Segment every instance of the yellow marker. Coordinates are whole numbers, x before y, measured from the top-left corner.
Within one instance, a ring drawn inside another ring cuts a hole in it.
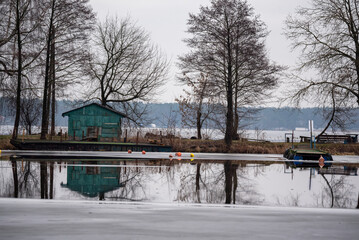
[[[190,157],[192,157],[193,159],[194,155],[193,152],[192,154],[191,152]]]
[[[0,151],[0,157],[1,155],[1,149]]]
[[[190,161],[194,161],[194,159],[190,159]]]

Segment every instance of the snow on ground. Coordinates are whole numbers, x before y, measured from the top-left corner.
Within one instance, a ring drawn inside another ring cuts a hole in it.
[[[129,239],[216,239],[334,239],[357,239],[359,232],[359,211],[346,209],[281,208],[273,207],[217,205],[175,204],[122,203],[114,202],[109,203],[89,201],[67,201],[45,200],[15,199],[0,198],[0,239]]]

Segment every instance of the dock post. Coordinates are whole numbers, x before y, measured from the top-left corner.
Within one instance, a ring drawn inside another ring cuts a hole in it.
[[[139,139],[139,132],[137,131],[136,141],[136,145],[138,145]]]

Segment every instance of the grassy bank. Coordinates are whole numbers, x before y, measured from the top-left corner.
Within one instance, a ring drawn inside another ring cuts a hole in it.
[[[10,150],[14,149],[13,145],[10,144],[10,142],[11,136],[9,135],[0,135],[0,150]]]
[[[226,151],[226,147],[223,140],[201,140],[179,139],[164,139],[162,143],[166,145],[172,146],[173,151],[188,152],[199,152],[218,153],[222,153]],[[283,154],[287,148],[291,147],[291,143],[263,142],[237,141],[233,141],[232,147],[229,152],[232,153],[239,153],[262,154]],[[330,144],[317,144],[316,147],[320,150],[328,152],[333,155],[359,155],[359,144],[348,144],[332,143]],[[11,135],[0,135],[0,149],[4,150],[7,149],[15,149],[10,143]],[[25,139],[39,139],[38,134],[33,136],[25,137]],[[145,143],[145,139],[140,139],[139,142]],[[61,138],[57,136],[53,140],[58,140]],[[294,143],[295,146],[302,145],[299,143]],[[135,140],[131,138],[131,142],[135,142]]]

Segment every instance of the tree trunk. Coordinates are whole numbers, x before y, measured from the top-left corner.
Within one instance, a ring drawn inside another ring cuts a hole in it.
[[[51,70],[51,68],[50,67],[49,80],[47,95],[47,99],[46,112],[47,113],[46,118],[46,134],[48,134],[48,128],[50,120],[50,111],[51,101],[52,87]]]
[[[235,105],[234,113],[234,117],[233,132],[234,133],[233,136],[233,140],[238,140],[239,138],[238,130],[239,124],[239,116],[238,111],[236,106]]]
[[[17,0],[16,3],[16,22],[17,42],[18,51],[17,55],[18,59],[17,77],[17,81],[16,102],[16,112],[14,126],[12,137],[12,139],[17,139],[18,135],[18,131],[20,120],[20,116],[21,96],[21,91],[22,71],[22,50],[20,22],[20,11],[19,0]]]
[[[28,127],[28,134],[31,135],[32,134],[31,129],[32,127],[31,122]]]
[[[335,116],[336,110],[336,106],[334,94],[334,89],[332,89],[332,112],[331,117],[326,126],[318,136],[320,136],[324,134],[329,127],[333,121]]]
[[[201,130],[201,115],[202,117],[201,111],[199,108],[197,111],[196,125],[197,129],[197,139],[202,139]]]
[[[235,77],[236,81],[235,84],[234,101],[234,115],[233,132],[233,140],[237,140],[239,139],[238,132],[239,122],[238,105],[238,93],[239,91],[238,86],[238,82],[237,77],[238,79],[237,72]],[[237,58],[236,60],[236,64],[238,64],[237,62]],[[236,57],[238,54],[237,52],[237,54]]]
[[[227,147],[227,151],[229,151],[232,144],[233,134],[233,81],[233,76],[232,71],[233,65],[232,67],[231,39],[229,27],[227,26],[227,41],[226,43],[227,55],[226,57],[228,61],[227,64],[227,68],[226,91],[227,97],[226,95],[227,103],[226,124],[225,139],[225,143]],[[228,20],[226,20],[228,25],[229,25]]]
[[[47,110],[48,103],[47,98],[49,85],[50,59],[51,46],[52,40],[53,22],[55,6],[55,0],[53,0],[52,3],[52,7],[51,12],[49,29],[48,33],[47,46],[46,56],[45,77],[44,83],[43,98],[42,115],[42,119],[41,134],[40,139],[44,140],[45,139],[48,132],[48,119],[49,113]]]
[[[56,75],[55,68],[55,30],[53,27],[52,36],[51,55],[50,68],[51,66],[51,85],[52,83],[51,92],[52,99],[51,102],[51,132],[50,130],[51,136],[55,136],[55,120],[56,106],[55,87],[55,80]]]

